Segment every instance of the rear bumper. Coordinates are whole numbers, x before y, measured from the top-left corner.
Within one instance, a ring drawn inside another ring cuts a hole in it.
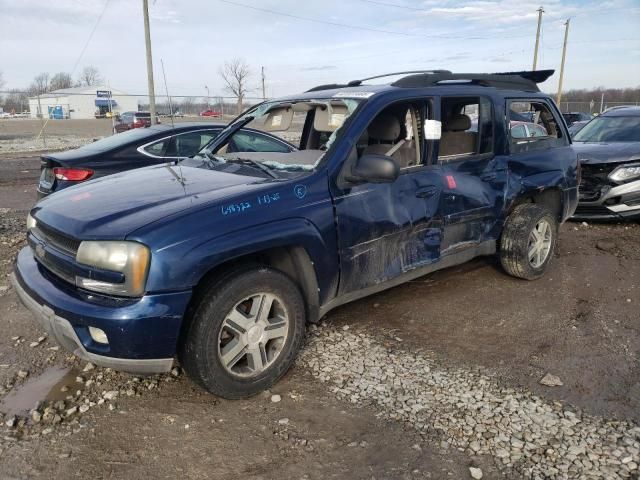
[[[43,269],[35,260],[29,247],[20,252],[11,281],[21,301],[34,315],[39,323],[62,347],[83,359],[98,365],[136,374],[153,374],[170,370],[174,359],[183,316],[191,295],[191,291],[146,296],[139,299],[115,299],[103,298],[83,292],[54,277]],[[99,328],[106,333],[109,341],[107,345],[95,342],[89,333],[89,327]]]

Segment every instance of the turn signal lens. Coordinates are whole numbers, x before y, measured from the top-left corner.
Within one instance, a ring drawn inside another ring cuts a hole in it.
[[[30,214],[28,214],[27,221],[27,229],[28,231],[36,227],[37,222],[34,217]]]
[[[104,344],[108,344],[108,338],[105,332],[101,329],[94,327],[89,326],[89,332],[92,339],[97,343]]]

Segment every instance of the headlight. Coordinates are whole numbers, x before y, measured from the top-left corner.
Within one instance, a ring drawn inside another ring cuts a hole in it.
[[[116,241],[82,241],[76,255],[76,262],[101,269],[123,273],[124,277],[124,283],[111,283],[94,279],[76,276],[76,285],[85,289],[109,294],[136,297],[144,294],[147,275],[151,256],[148,247],[136,242]]]
[[[622,183],[635,178],[640,177],[640,164],[635,164],[637,165],[621,166],[615,169],[609,176],[610,179],[615,182]]]
[[[26,220],[27,227],[27,231],[28,231],[36,227],[37,222],[33,216],[29,213],[27,217],[27,222]]]

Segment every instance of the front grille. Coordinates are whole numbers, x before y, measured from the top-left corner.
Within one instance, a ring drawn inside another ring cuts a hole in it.
[[[581,173],[582,178],[579,189],[581,201],[591,202],[600,199],[604,191],[613,184],[609,181],[608,176],[618,165],[616,164],[581,164],[582,175]]]
[[[71,268],[62,265],[52,259],[48,253],[46,253],[42,256],[38,256],[37,258],[43,267],[58,277],[72,284],[75,284],[75,275]]]
[[[52,246],[60,251],[70,254],[75,257],[80,244],[80,241],[74,239],[58,232],[47,226],[39,222],[35,226],[31,231],[32,234],[44,243]]]

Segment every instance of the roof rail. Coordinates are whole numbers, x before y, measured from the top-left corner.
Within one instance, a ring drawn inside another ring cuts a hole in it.
[[[554,70],[540,70],[536,71],[504,72],[490,74],[482,73],[447,73],[417,74],[404,77],[390,84],[397,87],[412,88],[430,86],[447,82],[457,83],[461,82],[504,89],[508,89],[532,91],[540,91],[536,84],[546,81],[554,72]]]
[[[370,80],[392,76],[414,74],[451,74],[452,72],[445,70],[417,70],[413,71],[406,71],[383,74],[365,78],[350,81],[346,84],[332,84],[320,85],[307,90],[307,92],[311,92],[324,90],[358,86],[364,82]]]
[[[306,91],[307,92],[311,92],[325,90],[343,88],[347,87],[349,85],[343,84],[326,84],[324,85],[320,85],[312,88]]]
[[[447,70],[417,70],[415,71],[408,71],[396,72],[378,75],[365,78],[348,82],[347,86],[359,86],[365,81],[392,76],[400,75],[417,74],[452,74],[452,72]]]

